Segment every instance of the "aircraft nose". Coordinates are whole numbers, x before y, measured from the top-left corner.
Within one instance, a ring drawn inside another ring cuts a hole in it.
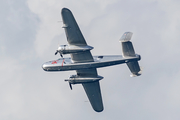
[[[44,71],[49,71],[47,69],[47,65],[45,63],[44,65],[43,63],[42,68]]]

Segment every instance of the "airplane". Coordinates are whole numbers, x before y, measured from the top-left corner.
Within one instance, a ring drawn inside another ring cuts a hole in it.
[[[126,63],[132,74],[131,77],[133,77],[141,75],[141,70],[138,61],[141,60],[141,56],[135,53],[133,46],[131,41],[130,41],[133,33],[131,32],[125,32],[120,39],[120,40],[122,47],[122,55],[108,55],[92,56],[91,52],[90,51],[94,48],[90,46],[89,46],[85,40],[75,19],[71,11],[67,8],[63,8],[61,11],[62,18],[63,22],[63,27],[65,31],[68,43],[68,45],[60,45],[55,53],[56,56],[59,53],[61,57],[59,59],[50,61],[43,64],[42,66],[43,70],[48,72],[61,71],[65,71],[76,70],[77,75],[72,75],[67,79],[64,80],[68,82],[69,82],[70,89],[72,90],[72,85],[77,84],[82,84],[83,87],[85,91],[93,109],[97,112],[101,112],[104,110],[99,81],[103,79],[103,77],[98,75],[97,70],[97,68],[99,68],[122,64]],[[62,56],[66,54],[70,54],[71,58],[65,58]]]

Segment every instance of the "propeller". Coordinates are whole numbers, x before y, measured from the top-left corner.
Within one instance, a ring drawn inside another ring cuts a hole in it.
[[[72,90],[72,84],[69,82],[70,89]]]
[[[70,81],[65,79],[65,81],[68,81],[69,83],[70,88],[72,91],[72,83],[70,83]]]
[[[60,51],[60,55],[64,60],[62,53]]]
[[[55,55],[57,55],[57,53],[60,53],[60,55],[63,59],[63,57],[62,53],[57,50],[56,49]]]
[[[56,50],[55,54],[56,56],[59,52],[60,54],[60,56],[64,59],[62,54],[61,51]],[[59,43],[58,45],[58,49],[60,47]]]
[[[58,52],[58,49],[55,53],[56,56]]]

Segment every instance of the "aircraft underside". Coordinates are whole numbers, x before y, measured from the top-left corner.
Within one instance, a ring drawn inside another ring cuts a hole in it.
[[[78,63],[74,63],[72,59],[70,58],[61,58],[57,60],[50,61],[43,64],[42,67],[45,71],[63,71],[76,70],[85,69],[96,68],[107,67],[109,66],[121,64],[129,62],[134,61],[140,60],[140,56],[138,55],[137,55],[134,57],[127,57],[125,58],[121,55],[109,55],[107,56],[93,56],[94,60],[94,62]]]
[[[97,70],[97,68],[106,67],[121,64],[126,63],[132,74],[132,76],[137,76],[141,75],[141,70],[138,62],[141,58],[140,55],[136,54],[133,47],[132,42],[130,41],[133,33],[131,32],[125,32],[121,38],[120,37],[120,41],[122,48],[122,55],[112,55],[96,56],[92,56],[91,51],[94,48],[87,44],[74,17],[72,13],[69,9],[65,8],[63,8],[61,12],[63,24],[63,27],[65,31],[67,39],[68,45],[60,45],[57,50],[56,49],[55,55],[60,54],[61,58],[47,62],[42,65],[43,70],[48,71],[46,72],[63,71],[75,70],[77,75],[71,75],[68,79],[64,79],[69,83],[69,85],[72,90],[72,84],[82,84],[83,87],[86,93],[91,105],[96,112],[100,112],[104,110],[103,103],[101,93],[100,85],[99,81],[104,78],[103,77],[98,75]],[[72,56],[69,58],[64,58],[62,57],[66,54],[70,54]]]

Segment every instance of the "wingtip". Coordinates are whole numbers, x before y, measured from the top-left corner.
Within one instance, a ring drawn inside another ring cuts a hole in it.
[[[63,12],[66,11],[71,11],[69,9],[64,7],[64,9],[63,7],[61,11]]]
[[[62,8],[61,13],[62,16],[66,14],[72,14],[72,12],[67,8]]]
[[[98,106],[92,106],[94,110],[94,111],[98,112],[102,112],[104,109],[103,103],[101,104],[96,105]]]
[[[103,109],[93,109],[97,112],[101,112],[105,109],[101,108]]]

